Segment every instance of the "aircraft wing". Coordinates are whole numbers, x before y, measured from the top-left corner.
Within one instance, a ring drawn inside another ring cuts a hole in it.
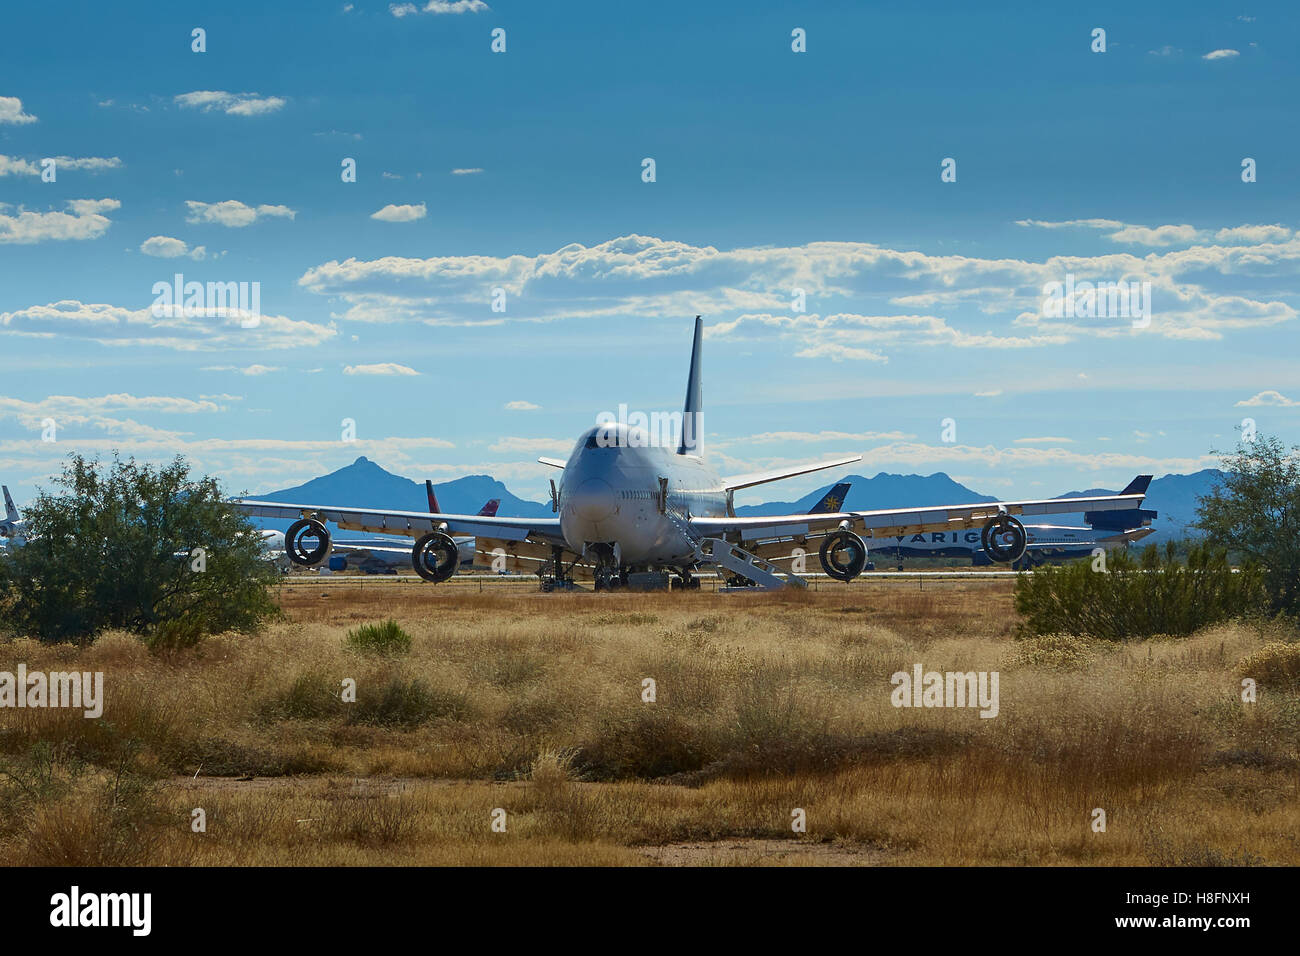
[[[559,518],[528,518],[504,516],[467,515],[283,503],[236,498],[231,504],[249,516],[286,519],[309,517],[336,524],[341,529],[398,535],[417,538],[446,524],[448,533],[455,535],[480,536],[512,541],[535,540],[550,544],[563,544]]]
[[[1090,497],[1044,499],[883,510],[773,516],[721,517],[691,517],[690,522],[694,530],[707,536],[737,531],[747,540],[827,532],[846,521],[851,529],[865,536],[879,538],[933,531],[954,530],[978,526],[1001,513],[1018,516],[1138,509],[1146,495],[1142,493]]]
[[[722,480],[724,488],[728,491],[738,490],[756,485],[858,462],[862,458],[861,454],[833,460],[789,466],[772,470],[728,477]]]

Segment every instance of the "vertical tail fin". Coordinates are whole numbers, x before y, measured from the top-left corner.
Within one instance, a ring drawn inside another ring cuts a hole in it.
[[[426,491],[430,513],[439,514],[441,512],[431,480],[425,480]]]
[[[7,486],[0,486],[3,490],[3,495],[6,513],[6,521],[11,523],[19,521],[20,516],[14,504]]]
[[[678,450],[678,454],[702,455],[702,391],[701,368],[702,324],[701,317],[697,315],[695,321],[694,336],[683,415],[681,439]]]
[[[1152,475],[1139,475],[1128,484],[1123,490],[1118,493],[1121,495],[1132,495],[1141,494],[1145,495],[1152,481]]]
[[[836,513],[841,511],[850,487],[849,481],[836,484],[809,510],[808,514],[831,513]]]
[[[500,499],[490,499],[483,506],[478,513],[479,516],[496,516],[500,503]]]

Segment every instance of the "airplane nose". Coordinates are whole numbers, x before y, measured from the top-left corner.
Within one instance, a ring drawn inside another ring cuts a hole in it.
[[[572,499],[572,505],[575,515],[586,521],[597,522],[609,518],[615,511],[615,497],[612,487],[604,480],[597,478],[589,478],[580,484]]]

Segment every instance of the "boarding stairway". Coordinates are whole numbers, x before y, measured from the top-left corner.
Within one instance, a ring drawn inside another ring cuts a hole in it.
[[[664,513],[693,547],[695,561],[724,568],[736,575],[753,582],[757,589],[767,591],[782,589],[788,585],[803,588],[807,588],[807,582],[792,571],[785,571],[773,564],[721,538],[702,537],[695,532],[686,517],[669,508]],[[723,592],[752,590],[748,587],[729,587],[718,588]]]

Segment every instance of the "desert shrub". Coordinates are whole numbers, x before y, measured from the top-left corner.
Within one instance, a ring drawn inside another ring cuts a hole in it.
[[[118,753],[97,785],[82,799],[61,797],[56,787],[47,787],[32,808],[21,856],[26,862],[49,866],[138,866],[155,857],[173,823],[167,816],[158,783],[137,771],[140,741],[128,739],[121,741]],[[48,751],[34,759],[39,763],[60,760],[56,752]],[[48,771],[37,770],[38,777]]]
[[[388,619],[382,622],[364,624],[347,632],[345,641],[348,646],[359,651],[386,654],[406,653],[411,649],[412,637],[394,619]]]
[[[327,718],[338,714],[345,705],[340,698],[338,687],[321,673],[311,672],[297,677],[289,688],[263,703],[261,713],[264,718],[272,720],[310,720]]]
[[[1017,576],[1014,604],[1022,619],[1018,634],[1021,638],[1062,633],[1112,641],[1161,635],[1186,636],[1209,625],[1261,612],[1267,606],[1260,576],[1252,565],[1234,573],[1225,551],[1198,543],[1188,546],[1186,564],[1177,560],[1175,543],[1170,542],[1162,553],[1152,544],[1135,560],[1122,550],[1108,555],[1106,571],[1095,571],[1089,560],[1060,566],[1048,566]]]
[[[1259,684],[1270,686],[1286,686],[1300,681],[1300,644],[1279,641],[1267,643],[1238,663],[1236,670],[1238,677],[1253,677]]]
[[[717,756],[698,723],[686,721],[664,710],[640,707],[606,717],[596,731],[578,750],[573,759],[573,765],[589,778],[603,780],[634,778],[654,778],[698,770]]]
[[[553,750],[549,749],[542,749],[533,761],[528,773],[528,778],[532,783],[535,794],[546,804],[554,804],[564,792],[573,775],[572,764],[576,753],[570,749]]]
[[[374,692],[365,686],[359,687],[357,703],[349,705],[349,723],[412,727],[439,718],[461,720],[468,712],[468,701],[464,694],[452,691],[438,690],[418,678],[409,680],[394,676]]]

